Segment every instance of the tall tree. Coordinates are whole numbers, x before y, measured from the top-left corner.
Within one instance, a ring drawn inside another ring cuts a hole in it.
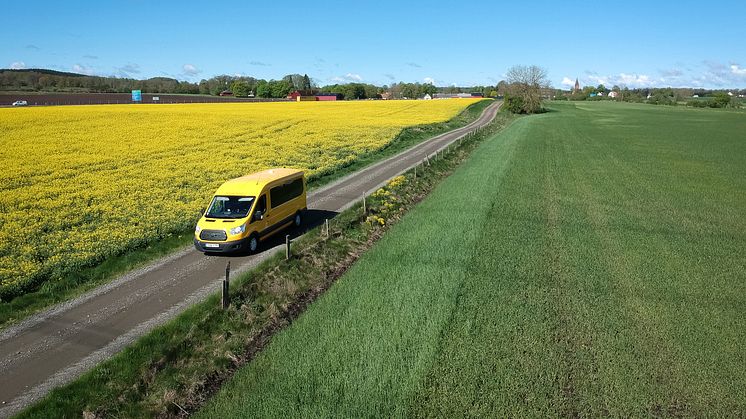
[[[305,90],[311,90],[311,88],[312,88],[310,79],[307,74],[304,74],[303,79],[303,85],[302,89]]]
[[[231,85],[230,89],[236,97],[247,97],[249,93],[250,89],[248,82],[241,80],[235,80]]]
[[[508,91],[506,97],[506,106],[511,112],[518,113],[535,113],[541,111],[542,107],[542,102],[541,92],[542,88],[549,86],[546,70],[535,65],[528,66],[518,65],[510,68],[507,73]]]

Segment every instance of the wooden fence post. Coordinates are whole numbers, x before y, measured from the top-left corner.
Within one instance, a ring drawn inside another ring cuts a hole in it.
[[[224,281],[223,279],[222,283],[221,306],[224,310],[228,308],[229,304],[229,292],[230,270],[230,261],[228,261],[226,268]]]
[[[327,218],[326,217],[325,222],[326,236],[328,239],[330,235],[329,226],[329,219]]]
[[[286,260],[289,260],[291,256],[291,244],[290,235],[286,235],[285,239],[286,251]]]

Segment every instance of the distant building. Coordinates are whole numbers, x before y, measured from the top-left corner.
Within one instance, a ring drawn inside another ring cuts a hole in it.
[[[611,98],[616,98],[618,96],[618,92],[614,91],[612,91],[608,93],[608,97]]]
[[[431,100],[432,98],[433,97],[429,94],[425,94],[422,98],[424,100]]]
[[[433,99],[439,99],[458,98],[471,98],[473,97],[471,93],[437,93],[432,96]]]
[[[229,90],[224,90],[219,93],[219,96],[233,96],[233,92]]]
[[[389,92],[383,92],[385,93],[381,93],[381,99],[386,100],[390,100],[392,98],[392,94]]]
[[[342,99],[341,94],[333,93],[319,93],[315,95],[317,101],[333,101],[340,100]]]
[[[472,92],[471,95],[471,97],[478,98],[482,98],[484,97],[484,93],[480,92]]]
[[[315,96],[316,91],[310,90],[296,90],[291,92],[287,95],[287,99],[298,100],[296,99],[300,96]]]
[[[580,86],[578,78],[576,78],[575,84],[574,86],[573,93],[576,93],[580,91]]]

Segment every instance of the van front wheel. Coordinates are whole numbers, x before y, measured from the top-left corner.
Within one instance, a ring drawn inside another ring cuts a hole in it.
[[[296,227],[300,227],[302,223],[302,216],[300,212],[297,212],[294,217],[294,226]]]
[[[254,253],[257,251],[259,244],[258,236],[256,234],[252,234],[249,239],[248,242],[248,249],[250,253]]]

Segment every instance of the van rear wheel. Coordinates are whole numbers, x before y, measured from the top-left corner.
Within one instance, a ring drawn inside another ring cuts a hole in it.
[[[294,217],[294,225],[295,227],[299,227],[301,226],[303,221],[302,218],[301,212],[297,212]]]

